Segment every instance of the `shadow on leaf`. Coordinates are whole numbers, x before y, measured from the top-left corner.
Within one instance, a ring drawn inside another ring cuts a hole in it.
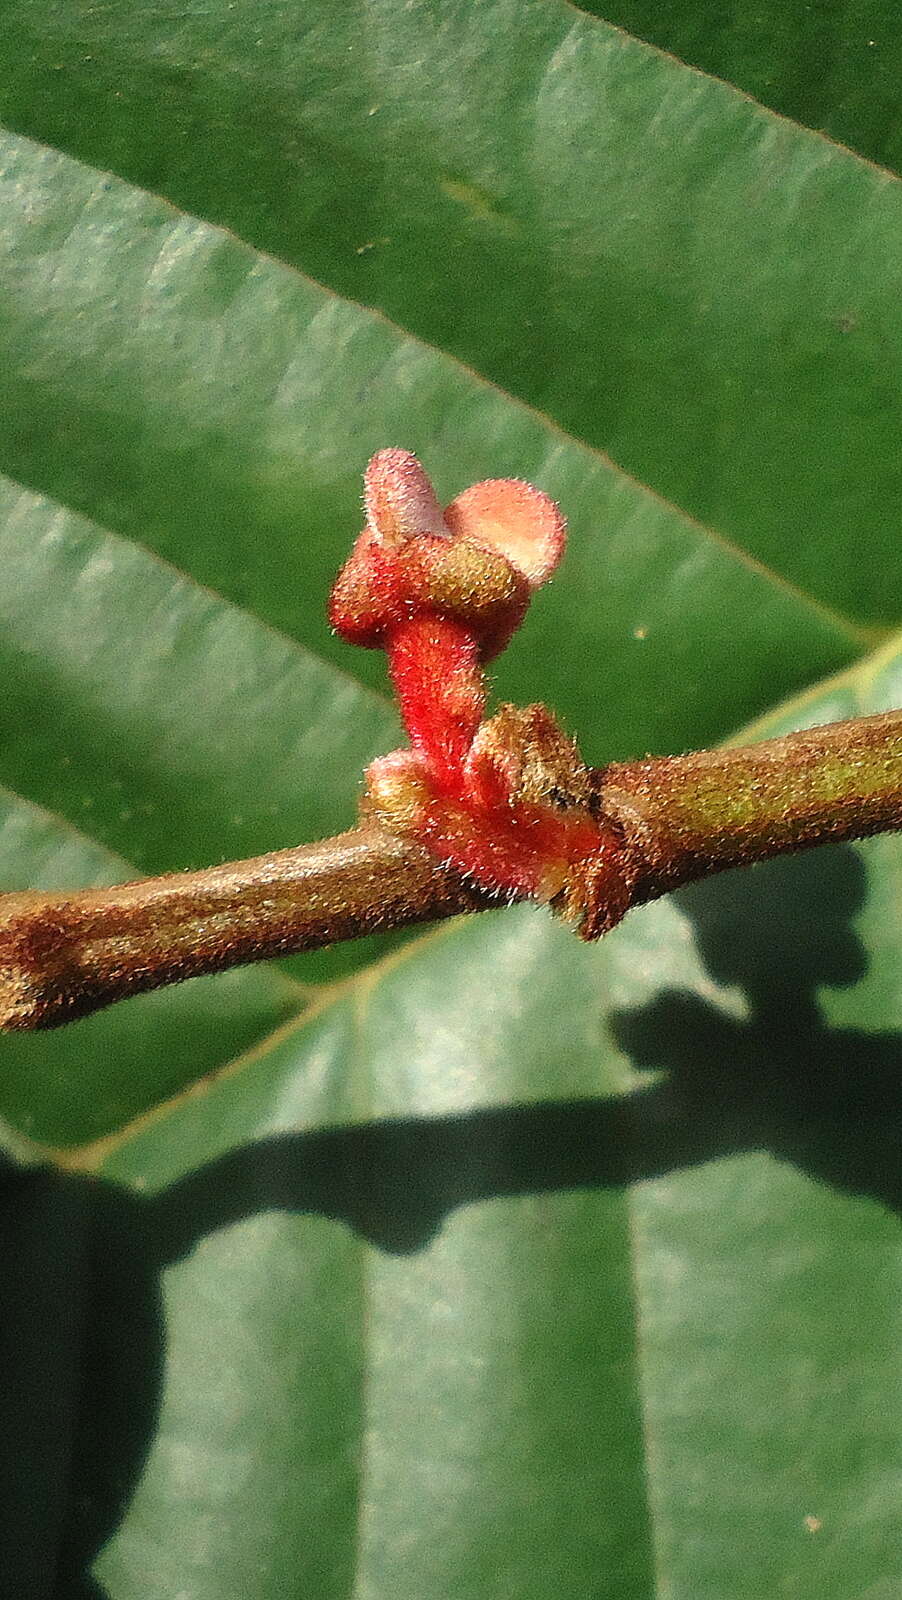
[[[656,1080],[621,1097],[490,1109],[429,1120],[413,1119],[276,1136],[229,1152],[149,1199],[100,1181],[8,1168],[3,1176],[4,1223],[0,1237],[0,1342],[7,1381],[0,1392],[0,1489],[11,1556],[0,1581],[0,1594],[51,1600],[104,1600],[89,1571],[95,1555],[119,1524],[155,1432],[164,1350],[160,1273],[210,1232],[265,1210],[281,1209],[339,1219],[380,1250],[402,1254],[426,1247],[453,1208],[484,1199],[635,1182],[741,1151],[764,1148],[830,1184],[902,1209],[899,1151],[901,1045],[897,1035],[827,1028],[819,1010],[817,986],[851,984],[864,974],[864,956],[849,923],[863,897],[863,867],[853,851],[841,847],[715,880],[680,894],[681,905],[693,921],[701,957],[717,982],[741,985],[748,1002],[748,1020],[737,1020],[689,992],[673,991],[612,1019],[616,1040],[640,1068],[656,1069]]]
[[[616,1041],[638,1067],[666,1071],[667,1076],[648,1096],[662,1127],[661,1170],[676,1168],[735,1151],[765,1149],[839,1189],[870,1196],[902,1211],[900,1136],[902,1132],[902,1041],[898,1033],[828,1026],[821,1011],[818,989],[853,985],[866,974],[865,954],[849,922],[865,898],[865,872],[860,856],[847,847],[832,847],[709,880],[680,892],[679,903],[692,922],[700,958],[716,982],[741,987],[749,1010],[741,1021],[688,991],[665,991],[645,1006],[609,1018]]]

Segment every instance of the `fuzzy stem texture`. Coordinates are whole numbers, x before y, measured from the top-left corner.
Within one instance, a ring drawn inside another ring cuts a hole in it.
[[[382,930],[471,911],[525,896],[476,888],[409,834],[367,824],[333,839],[211,869],[67,894],[14,893],[0,897],[0,1028],[44,1029],[79,1017],[119,999],[190,977]],[[902,711],[819,727],[746,747],[608,765],[589,773],[598,823],[605,836],[604,871],[597,876],[593,891],[609,897],[610,907],[597,907],[589,924],[602,932],[631,908],[693,879],[833,840],[848,840],[902,828]]]
[[[115,887],[53,895],[25,892],[0,896],[0,1028],[7,1030],[49,1028],[74,1020],[120,999],[203,974],[361,936],[371,932],[481,909],[492,903],[492,896],[467,886],[418,843],[374,826],[365,826],[319,842],[205,870],[157,877]]]
[[[902,828],[902,711],[890,712],[817,727],[752,745],[618,764],[595,770],[594,778],[602,815],[619,824],[641,866],[630,896],[633,905],[659,896],[681,884],[717,872],[828,842],[853,839]]]
[[[426,759],[432,777],[456,795],[459,776],[485,708],[485,692],[476,639],[460,623],[428,613],[404,622],[394,629],[387,651],[390,672],[412,749]]]

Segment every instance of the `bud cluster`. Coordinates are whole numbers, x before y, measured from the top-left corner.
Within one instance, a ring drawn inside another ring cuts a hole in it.
[[[483,667],[505,647],[525,616],[532,593],[552,575],[564,551],[566,522],[552,499],[519,479],[490,480],[472,485],[442,510],[421,464],[408,452],[390,448],[372,457],[364,477],[366,524],[333,588],[330,605],[331,624],[348,642],[385,650],[411,746],[376,760],[368,770],[363,812],[419,839],[440,860],[504,899],[530,897],[558,903],[591,937],[603,930],[586,887],[602,872],[605,882],[604,926],[609,926],[610,877],[619,842],[596,817],[590,774],[546,707],[502,707],[493,718],[483,721],[486,695]]]

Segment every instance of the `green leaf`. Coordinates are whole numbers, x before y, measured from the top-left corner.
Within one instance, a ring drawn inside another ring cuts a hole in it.
[[[781,0],[762,0],[752,9],[740,5],[729,7],[712,0],[679,0],[664,7],[652,0],[613,0],[608,4],[585,4],[583,8],[700,68],[730,82],[783,115],[814,128],[898,173],[902,165],[902,134],[898,114],[898,84],[902,63],[902,40],[896,7],[885,0],[833,0],[827,5],[786,6]]]
[[[12,128],[132,179],[390,317],[543,411],[680,506],[836,609],[876,625],[900,622],[902,483],[896,466],[902,321],[897,264],[902,246],[900,185],[856,156],[560,0],[491,0],[454,6],[382,0],[361,9],[308,0],[301,11],[255,0],[192,7],[56,0],[50,10],[14,0],[0,25],[0,113]],[[28,385],[45,426],[21,429],[12,473],[64,499],[71,491],[53,443],[65,426],[46,396],[52,377],[71,385],[71,363],[59,357]],[[178,295],[195,240],[192,232],[161,248],[146,318],[159,327],[161,296]],[[115,316],[120,285],[79,272],[80,284],[106,288],[106,315],[84,309],[77,336],[60,334],[84,362]],[[264,518],[291,494],[293,471],[282,460],[255,501]],[[239,315],[250,290],[225,255],[216,304]],[[224,473],[221,401],[207,431],[209,470]],[[64,439],[70,470],[105,447],[90,433]],[[899,53],[902,26],[893,12],[880,35],[883,52]],[[118,358],[147,377],[141,353],[116,333]],[[361,391],[353,378],[342,399],[349,426]],[[211,504],[204,473],[185,507]],[[310,384],[304,365],[289,372],[288,393]],[[320,323],[337,351],[347,331]],[[133,265],[155,249],[150,225]],[[109,241],[109,222],[96,220],[94,244]],[[69,258],[78,264],[85,234],[74,235]],[[874,564],[859,561],[862,540],[875,552]],[[118,470],[133,484],[131,450]],[[850,50],[867,29],[856,16]],[[79,502],[105,523],[106,510]]]
[[[8,888],[102,882],[268,850],[348,825],[365,763],[400,738],[380,659],[329,637],[325,593],[359,526],[360,473],[371,450],[392,443],[417,448],[445,498],[482,476],[521,474],[560,498],[572,526],[568,559],[496,673],[499,695],[554,704],[593,762],[694,745],[902,703],[902,640],[864,654],[899,616],[899,185],[848,152],[557,0],[290,8],[245,0],[142,7],[13,1],[0,16],[0,247],[0,881]],[[883,1600],[896,1593],[899,1135],[899,840],[880,839],[718,879],[639,913],[593,949],[529,908],[208,979],[133,1002],[54,1033],[1,1041],[0,1479],[4,1593],[36,1600],[339,1600],[761,1600]]]
[[[600,756],[615,756],[648,739],[658,746],[716,738],[777,695],[852,658],[862,636],[777,581],[516,401],[358,307],[335,299],[286,268],[144,194],[19,139],[6,146],[6,203],[0,202],[0,240],[8,265],[0,318],[0,393],[8,396],[6,444],[18,474],[81,506],[351,673],[383,685],[383,661],[329,638],[324,600],[359,518],[360,475],[368,455],[390,438],[420,448],[447,500],[470,480],[503,473],[536,479],[566,506],[572,534],[568,566],[539,605],[532,629],[499,667],[498,686],[514,699],[547,694]],[[599,702],[599,690],[629,674],[635,694]],[[551,636],[554,667],[537,672],[534,658]],[[670,688],[677,671],[683,684],[681,713],[675,721]],[[319,737],[302,705],[297,726],[315,747]],[[330,764],[315,780],[346,783],[345,773]],[[158,622],[149,617],[149,648],[159,657]],[[54,624],[77,633],[80,618]]]

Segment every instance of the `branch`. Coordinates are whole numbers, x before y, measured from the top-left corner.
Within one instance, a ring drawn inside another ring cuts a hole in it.
[[[51,1028],[131,995],[210,972],[525,897],[473,886],[410,835],[371,823],[329,840],[210,869],[64,895],[16,893],[0,897],[0,1028]],[[696,878],[833,840],[847,840],[902,828],[902,711],[823,726],[742,748],[608,765],[589,772],[598,827],[607,837],[603,879],[610,901],[596,909],[589,935],[613,925],[625,911]],[[577,883],[591,861],[571,868]]]
[[[348,642],[385,650],[411,745],[374,761],[367,770],[361,827],[336,838],[217,868],[67,895],[0,895],[0,1029],[56,1027],[119,999],[198,975],[408,924],[528,898],[549,903],[588,940],[607,932],[632,908],[692,879],[819,843],[902,828],[902,711],[844,722],[752,746],[589,769],[545,706],[504,706],[486,721],[484,668],[522,624],[532,593],[551,576],[565,550],[566,526],[559,508],[541,491],[516,479],[473,484],[442,510],[421,464],[408,452],[389,448],[374,455],[365,474],[366,524],[332,590],[329,618]]]
[[[828,842],[855,839],[902,828],[902,711],[891,712],[824,725],[747,746],[611,765],[595,772],[602,813],[621,825],[639,859],[639,880],[632,886],[631,905],[653,899],[686,882],[724,870]]]
[[[121,999],[193,977],[276,956],[312,949],[372,932],[481,909],[498,901],[495,895],[468,886],[414,841],[374,826],[355,829],[327,840],[205,870],[157,877],[115,887],[52,895],[29,892],[0,895],[0,1029],[9,1030],[50,1028],[69,1022]]]

